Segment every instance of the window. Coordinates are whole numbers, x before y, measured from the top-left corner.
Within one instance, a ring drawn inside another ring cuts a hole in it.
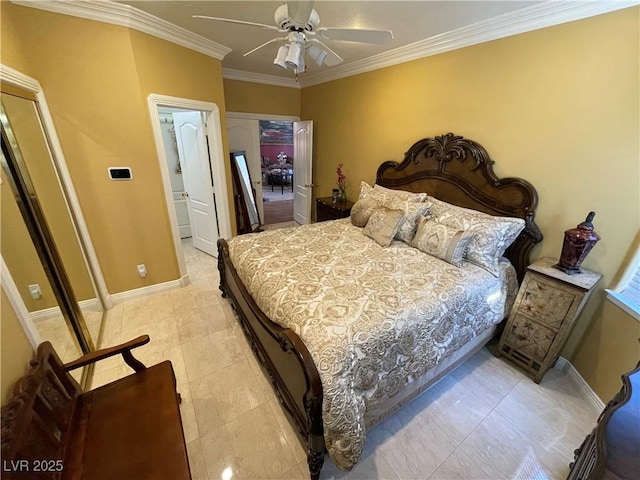
[[[622,277],[618,283],[614,288],[606,290],[608,298],[615,304],[640,321],[640,247],[637,247],[635,254],[631,261],[627,266],[625,271]]]

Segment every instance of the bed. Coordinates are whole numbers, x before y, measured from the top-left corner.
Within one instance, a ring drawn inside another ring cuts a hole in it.
[[[529,261],[530,251],[543,238],[534,221],[537,193],[531,184],[520,178],[497,178],[492,170],[493,161],[479,143],[451,134],[419,140],[409,149],[401,163],[389,161],[379,166],[376,177],[377,198],[384,194],[396,200],[396,194],[429,206],[419,211],[444,222],[449,212],[467,209],[502,218],[506,224],[519,224],[503,257],[488,269],[470,262],[455,264],[436,258],[396,238],[383,247],[363,233],[371,226],[357,227],[348,219],[237,237],[228,241],[218,240],[221,293],[230,300],[250,346],[270,380],[280,403],[306,445],[310,477],[318,479],[326,450],[339,467],[348,471],[357,461],[368,429],[393,413],[472,355],[489,341],[509,309]],[[397,211],[378,208],[375,215]]]

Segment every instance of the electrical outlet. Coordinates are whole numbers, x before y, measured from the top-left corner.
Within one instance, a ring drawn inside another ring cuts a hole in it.
[[[138,266],[137,264],[137,269],[139,276],[143,278],[147,276],[147,272],[145,264],[139,264]]]
[[[29,292],[33,299],[40,299],[42,295],[41,291],[40,286],[39,284],[30,284],[32,285],[28,285]]]

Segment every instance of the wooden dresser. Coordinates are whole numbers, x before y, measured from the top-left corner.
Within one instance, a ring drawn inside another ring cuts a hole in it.
[[[339,202],[333,202],[332,197],[322,197],[316,199],[316,221],[319,222],[349,217],[352,207],[354,203],[349,201]]]
[[[597,479],[618,480],[628,480],[640,478],[640,362],[635,370],[622,376],[623,385],[621,390],[609,403],[599,417],[597,426],[586,438],[580,448],[575,451],[575,461],[572,466],[567,480],[593,480]]]
[[[531,375],[536,383],[540,382],[547,370],[553,366],[566,342],[581,311],[601,275],[583,269],[583,273],[571,275],[552,267],[557,261],[544,257],[529,266],[501,337],[496,354],[504,356],[520,366]]]

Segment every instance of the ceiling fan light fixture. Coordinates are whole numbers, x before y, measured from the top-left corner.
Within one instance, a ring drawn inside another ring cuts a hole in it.
[[[323,63],[328,54],[327,52],[316,45],[312,45],[307,48],[307,52],[312,59],[316,62],[318,66],[322,66]]]
[[[289,44],[288,52],[285,59],[286,64],[290,67],[295,68],[299,68],[301,63],[301,58],[302,48],[300,44],[296,43]]]
[[[299,57],[299,61],[297,66],[294,70],[296,74],[304,73],[306,69],[304,54],[305,53],[301,53]]]
[[[280,67],[286,70],[288,66],[286,62],[286,58],[288,57],[289,50],[289,46],[287,45],[282,45],[278,50],[277,54],[273,62],[273,64]]]

